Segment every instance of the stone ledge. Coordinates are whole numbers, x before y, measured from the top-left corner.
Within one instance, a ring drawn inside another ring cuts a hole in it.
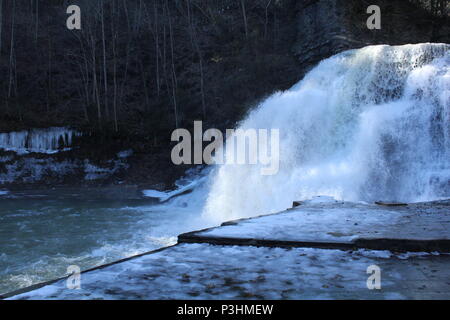
[[[358,239],[354,241],[346,242],[345,241],[339,242],[309,241],[294,241],[272,240],[249,238],[242,238],[222,237],[197,235],[197,232],[181,234],[178,238],[178,243],[203,243],[215,245],[228,245],[245,246],[268,247],[293,248],[310,248],[329,249],[352,250],[362,249],[375,250],[386,250],[394,252],[433,252],[446,253],[450,252],[450,240],[445,239],[427,240],[397,239]]]

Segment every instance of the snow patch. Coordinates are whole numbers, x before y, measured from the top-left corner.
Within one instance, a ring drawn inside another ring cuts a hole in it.
[[[125,169],[129,166],[120,159],[116,160],[110,160],[105,164],[109,167],[102,167],[92,164],[89,160],[85,159],[84,164],[85,180],[97,180],[106,178],[114,174],[121,169]]]
[[[178,188],[172,191],[163,192],[151,189],[141,191],[145,197],[159,199],[160,202],[164,202],[177,196],[190,192],[203,183],[206,178],[204,177],[189,182],[185,184],[180,183],[182,182],[177,182],[176,184]]]
[[[368,251],[364,254],[356,252],[307,248],[294,248],[290,250],[278,248],[226,246],[217,246],[206,244],[182,244],[163,251],[141,257],[83,274],[83,284],[81,290],[67,290],[63,281],[11,298],[14,299],[191,299],[342,299],[416,299],[425,294],[439,298],[447,297],[445,278],[446,274],[436,273],[436,288],[419,289],[424,282],[416,277],[416,272],[430,274],[430,268],[446,271],[447,259],[436,259],[431,268],[427,260],[417,260],[414,265],[402,259],[387,259],[378,253]],[[367,267],[376,264],[383,270],[382,290],[367,290]],[[408,288],[403,285],[408,282]]]

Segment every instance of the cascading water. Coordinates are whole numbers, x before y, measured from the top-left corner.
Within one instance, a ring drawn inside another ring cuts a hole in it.
[[[71,146],[73,137],[79,135],[78,132],[65,128],[57,127],[46,129],[35,129],[27,131],[10,132],[6,133],[0,133],[0,149],[8,151],[13,151],[21,154],[30,152],[51,154],[65,149],[70,146]]]
[[[337,199],[356,201],[388,200],[409,202],[431,200],[450,196],[450,44],[420,44],[400,46],[373,46],[345,52],[323,61],[290,90],[273,95],[252,112],[239,127],[243,129],[280,129],[280,169],[277,175],[261,176],[259,165],[222,165],[217,167],[211,178],[211,187],[202,216],[217,221],[222,221],[284,210],[292,204],[292,200],[299,200],[321,195],[332,196]]]

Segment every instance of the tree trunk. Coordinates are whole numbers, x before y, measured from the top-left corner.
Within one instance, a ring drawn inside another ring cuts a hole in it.
[[[114,125],[114,129],[117,133],[118,131],[117,106],[117,62],[116,43],[117,33],[114,27],[114,25],[115,19],[114,21],[115,13],[115,0],[112,1],[112,5],[111,12],[112,10],[111,19],[111,28],[112,40],[113,62],[113,85],[114,89],[113,100]]]
[[[50,107],[50,101],[52,84],[52,80],[51,76],[52,70],[52,56],[51,52],[52,48],[51,37],[49,33],[48,44],[48,73],[47,77],[48,81],[47,86],[47,113],[49,113]]]
[[[269,0],[265,8],[265,17],[264,34],[264,38],[266,41],[267,37],[268,21],[268,9],[270,5],[272,0]]]
[[[160,87],[159,60],[160,49],[159,48],[159,32],[158,17],[157,4],[157,0],[154,0],[154,9],[155,29],[155,47],[156,67],[156,79],[157,95],[159,98],[160,94]]]
[[[36,7],[35,28],[35,43],[37,46],[38,40],[38,32],[39,16],[39,0],[36,0]]]
[[[195,29],[192,24],[191,14],[190,1],[191,0],[187,0],[188,26],[189,31],[191,39],[192,45],[198,56],[199,60],[200,82],[201,96],[202,104],[202,108],[203,118],[206,119],[206,107],[204,87],[204,81],[203,62],[203,58],[202,53],[199,46]]]
[[[119,101],[122,101],[124,94],[125,87],[127,79],[129,64],[129,60],[131,47],[131,43],[132,37],[130,36],[131,32],[131,28],[128,9],[126,0],[123,0],[123,4],[126,18],[127,24],[128,39],[126,47],[125,68],[123,79],[121,83],[121,85]]]
[[[107,71],[106,50],[105,28],[104,19],[104,1],[101,1],[101,18],[102,38],[103,60],[103,69],[104,91],[104,104],[105,112],[107,120],[107,122],[109,118],[108,97]]]
[[[96,100],[97,108],[97,115],[98,119],[99,129],[102,130],[102,117],[101,106],[98,87],[97,79],[96,66],[96,47],[95,40],[93,35],[91,35],[92,56],[92,62],[93,82],[93,97],[95,102]]]
[[[174,110],[175,123],[175,127],[178,128],[179,126],[178,114],[177,95],[177,79],[174,62],[174,52],[173,33],[171,20],[169,8],[168,4],[168,0],[166,0],[166,7],[169,26],[169,37],[170,41],[171,57],[171,68],[172,70],[171,74],[172,86],[172,95]]]
[[[241,4],[243,16],[244,22],[245,36],[247,40],[248,38],[248,31],[247,18],[245,4],[245,0],[241,0]]]
[[[9,68],[9,78],[8,95],[8,99],[12,97],[13,76],[14,52],[14,38],[15,10],[15,4],[16,4],[15,0],[13,0],[12,4],[12,8],[11,29],[11,36],[10,47]]]
[[[3,12],[3,0],[0,0],[0,55],[1,57],[2,47],[2,28]]]

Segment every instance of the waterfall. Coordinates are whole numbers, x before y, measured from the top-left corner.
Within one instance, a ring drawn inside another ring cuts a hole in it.
[[[304,79],[286,92],[276,93],[261,104],[238,126],[243,129],[253,128],[280,129],[279,173],[271,176],[261,175],[259,165],[226,165],[217,166],[211,176],[211,186],[203,212],[204,217],[220,221],[279,211],[290,207],[293,200],[301,200],[320,195],[331,196],[339,200],[372,202],[378,200],[414,202],[450,197],[450,44],[420,44],[399,46],[372,46],[344,52],[323,61],[306,75]]]
[[[46,129],[34,129],[27,131],[10,132],[6,133],[0,133],[0,149],[7,151],[13,151],[22,154],[31,153],[29,152],[51,154],[62,150],[66,150],[71,146],[73,137],[81,135],[77,132],[66,128],[58,127]]]

